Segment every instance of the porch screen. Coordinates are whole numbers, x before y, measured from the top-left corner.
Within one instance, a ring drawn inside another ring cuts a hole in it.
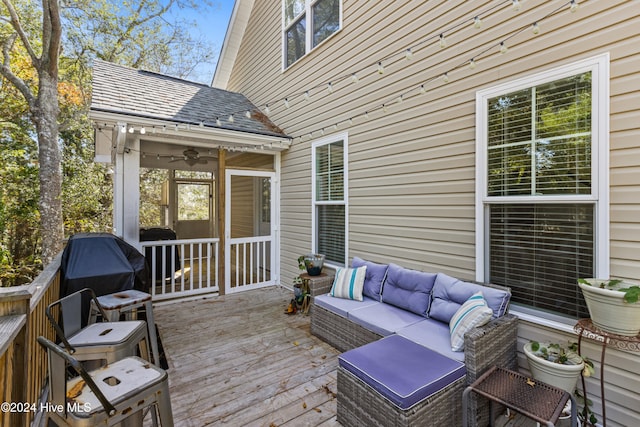
[[[592,186],[592,133],[591,129],[592,93],[591,71],[488,99],[487,112],[487,190],[485,199],[487,239],[489,281],[512,287],[514,302],[574,318],[587,316],[586,307],[576,282],[579,277],[592,277],[594,273],[595,217],[597,199]]]

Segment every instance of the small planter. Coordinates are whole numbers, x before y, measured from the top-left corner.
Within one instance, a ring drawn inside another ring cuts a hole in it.
[[[624,300],[625,292],[618,289],[627,289],[636,285],[630,283],[622,282],[617,283],[613,289],[600,286],[606,286],[611,281],[599,279],[589,278],[579,280],[578,284],[582,290],[593,324],[604,331],[625,336],[637,336],[640,332],[640,302],[628,302]]]
[[[321,274],[325,257],[325,255],[319,254],[308,254],[303,257],[304,259],[303,261],[307,272],[309,276],[317,276]]]
[[[572,394],[574,392],[577,380],[584,368],[584,364],[583,360],[578,354],[569,352],[568,355],[568,361],[564,363],[559,363],[542,358],[539,352],[534,352],[531,347],[532,343],[526,343],[523,349],[529,364],[530,370],[534,379],[562,389]]]

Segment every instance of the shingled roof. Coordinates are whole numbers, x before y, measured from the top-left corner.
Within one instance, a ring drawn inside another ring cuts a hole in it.
[[[93,86],[91,110],[180,123],[201,124],[205,126],[282,137],[287,136],[242,94],[214,88],[206,85],[147,71],[130,68],[99,60],[94,60],[93,69]],[[227,120],[230,114],[234,115],[233,124]],[[246,110],[251,112],[251,118],[245,117]],[[217,125],[218,117],[223,124]]]

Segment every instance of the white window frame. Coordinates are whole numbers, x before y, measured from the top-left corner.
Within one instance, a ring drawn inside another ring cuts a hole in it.
[[[316,46],[312,46],[313,38],[312,15],[313,6],[321,0],[305,0],[305,10],[291,20],[288,26],[286,20],[286,0],[282,0],[282,28],[281,32],[282,42],[282,70],[284,71],[296,63],[318,47],[322,45],[341,31],[343,22],[343,0],[339,0],[339,16],[338,20],[339,28],[332,34]],[[305,30],[305,52],[301,57],[296,59],[292,64],[287,65],[287,30],[304,14],[307,24]]]
[[[313,252],[317,252],[317,206],[322,204],[343,204],[345,208],[345,229],[344,248],[345,254],[344,265],[337,265],[329,261],[325,261],[325,265],[332,267],[339,267],[348,266],[349,250],[349,219],[348,169],[348,132],[333,135],[317,140],[312,143],[312,153],[311,158],[312,168],[311,172],[312,186],[312,233],[311,246]],[[318,147],[341,141],[343,145],[343,201],[340,203],[336,203],[336,201],[328,202],[317,201],[316,184],[316,153]]]
[[[595,227],[594,234],[595,246],[594,255],[595,259],[594,276],[608,279],[610,265],[609,206],[609,108],[610,56],[608,52],[512,81],[476,92],[476,233],[475,237],[476,251],[476,281],[486,282],[489,270],[488,249],[489,242],[488,229],[489,218],[488,207],[493,202],[507,200],[511,203],[526,203],[537,202],[558,203],[582,201],[590,201],[595,203]],[[592,192],[588,195],[513,196],[505,197],[488,197],[487,148],[488,99],[590,71],[592,72],[592,156],[591,163]],[[567,319],[535,309],[524,309],[522,315],[529,320],[566,330]]]

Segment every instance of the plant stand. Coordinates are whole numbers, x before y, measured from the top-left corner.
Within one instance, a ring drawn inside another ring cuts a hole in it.
[[[607,346],[611,346],[620,350],[640,352],[640,334],[634,337],[632,336],[620,335],[604,331],[594,325],[590,319],[580,319],[573,329],[579,334],[578,343],[578,353],[581,354],[581,342],[583,337],[593,340],[601,344],[602,349],[601,352],[600,382],[601,392],[602,418],[603,418],[602,425],[606,427],[606,420],[604,377],[605,355]],[[582,376],[582,384],[585,401],[587,400],[587,393],[585,383],[584,376]]]
[[[324,294],[328,293],[331,289],[333,282],[334,278],[333,274],[322,273],[316,276],[311,276],[306,273],[302,273],[300,276],[302,280],[308,282],[309,290],[311,297],[313,297]]]

